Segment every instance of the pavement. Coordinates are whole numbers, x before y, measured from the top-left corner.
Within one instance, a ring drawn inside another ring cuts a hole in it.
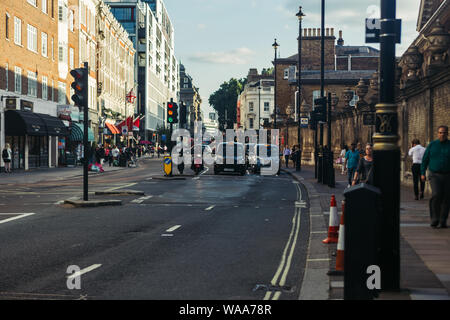
[[[83,166],[78,166],[74,167],[63,167],[43,168],[31,169],[27,171],[23,170],[15,170],[10,174],[5,173],[2,168],[0,175],[0,185],[9,184],[37,183],[43,181],[54,181],[63,180],[74,177],[83,176]],[[106,163],[103,167],[105,173],[89,172],[89,176],[96,175],[100,175],[111,172],[114,172],[127,169],[127,167],[111,167]],[[146,159],[154,161],[163,161],[163,157],[160,158],[156,157],[152,158],[149,156],[144,156],[137,159],[140,160]]]
[[[417,201],[414,197],[412,187],[401,186],[400,238],[400,292],[381,292],[377,299],[382,300],[450,300],[450,228],[444,229],[434,229],[430,227],[429,210],[428,206],[430,195],[425,195],[425,199]],[[314,177],[314,166],[302,166],[302,171],[298,173],[292,168],[281,169],[290,174],[306,187],[310,201],[310,242],[303,286],[299,299],[313,300],[324,299],[341,300],[344,296],[343,291],[344,277],[334,275],[328,276],[326,272],[335,270],[336,261],[335,257],[337,244],[324,244],[320,241],[327,237],[329,218],[330,199],[333,193],[336,197],[338,210],[341,214],[341,202],[344,198],[343,192],[348,184],[346,175],[341,175],[340,170],[335,170],[336,185],[334,189],[319,183]]]

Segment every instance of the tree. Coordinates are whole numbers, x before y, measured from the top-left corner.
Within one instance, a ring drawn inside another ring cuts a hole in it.
[[[233,128],[233,124],[237,122],[237,99],[239,95],[243,90],[244,87],[247,82],[247,78],[239,79],[232,78],[228,82],[224,82],[219,89],[214,92],[209,98],[209,104],[217,111],[219,118],[219,129],[224,131],[226,123],[226,128],[230,129]]]

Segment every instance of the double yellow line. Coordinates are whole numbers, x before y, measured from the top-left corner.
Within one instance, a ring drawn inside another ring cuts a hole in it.
[[[301,208],[296,208],[294,216],[292,220],[292,228],[290,233],[289,238],[285,247],[283,253],[279,266],[271,282],[271,286],[276,286],[283,287],[286,283],[286,279],[290,269],[292,262],[292,258],[295,250],[299,232],[300,226]],[[265,296],[263,300],[278,300],[282,292],[280,291],[268,291]]]

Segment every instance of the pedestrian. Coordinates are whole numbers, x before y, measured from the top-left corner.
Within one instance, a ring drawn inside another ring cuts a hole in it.
[[[2,151],[2,158],[4,162],[5,166],[5,173],[12,173],[11,170],[12,152],[12,151],[8,142],[7,144],[6,142],[5,147]]]
[[[113,159],[112,161],[112,152],[111,154],[112,149],[111,146],[108,146],[105,150],[105,156],[106,162],[107,160],[110,168],[112,164]]]
[[[362,147],[361,143],[359,141],[357,144],[357,148],[355,149],[357,149],[359,153],[360,159],[364,157],[365,155],[365,151]]]
[[[373,148],[372,144],[368,143],[365,150],[365,156],[359,160],[358,166],[354,175],[352,185],[356,185],[358,183],[365,183],[373,186]]]
[[[100,165],[104,166],[103,165],[105,160],[106,154],[105,149],[103,145],[100,145],[99,153],[100,155]]]
[[[360,156],[360,154],[358,150],[356,150],[356,143],[352,143],[351,145],[351,149],[347,151],[345,158],[346,158],[348,177],[348,187],[352,186],[352,181],[359,162]]]
[[[347,145],[344,145],[343,149],[342,149],[339,158],[340,156],[340,161],[339,161],[341,165],[341,173],[343,176],[346,172],[346,154],[349,149]]]
[[[286,145],[284,149],[283,154],[285,158],[286,168],[290,167],[289,166],[289,160],[291,153],[291,151],[288,145]]]
[[[447,228],[447,219],[449,214],[450,202],[450,142],[448,139],[448,126],[440,126],[438,129],[438,135],[439,139],[431,142],[426,149],[422,160],[421,169],[421,177],[422,181],[426,180],[425,174],[428,168],[429,172],[429,178],[432,190],[432,196],[430,200],[430,205],[431,227],[436,228]]]
[[[424,199],[425,181],[420,180],[420,175],[422,159],[424,155],[426,149],[421,145],[419,139],[414,139],[412,142],[412,147],[407,154],[412,157],[413,163],[412,168],[413,180],[414,188],[415,200],[419,200],[419,179],[420,181],[420,199]]]
[[[157,155],[159,159],[160,157],[161,149],[160,145],[157,145]]]

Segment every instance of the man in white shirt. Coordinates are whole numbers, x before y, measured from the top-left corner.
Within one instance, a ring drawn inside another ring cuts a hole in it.
[[[425,182],[420,179],[420,170],[422,161],[426,148],[422,147],[418,139],[414,139],[412,142],[412,148],[408,151],[409,156],[413,158],[413,162],[412,169],[414,186],[415,200],[419,200],[419,187],[418,185],[420,180],[420,199],[423,199],[424,197]]]

